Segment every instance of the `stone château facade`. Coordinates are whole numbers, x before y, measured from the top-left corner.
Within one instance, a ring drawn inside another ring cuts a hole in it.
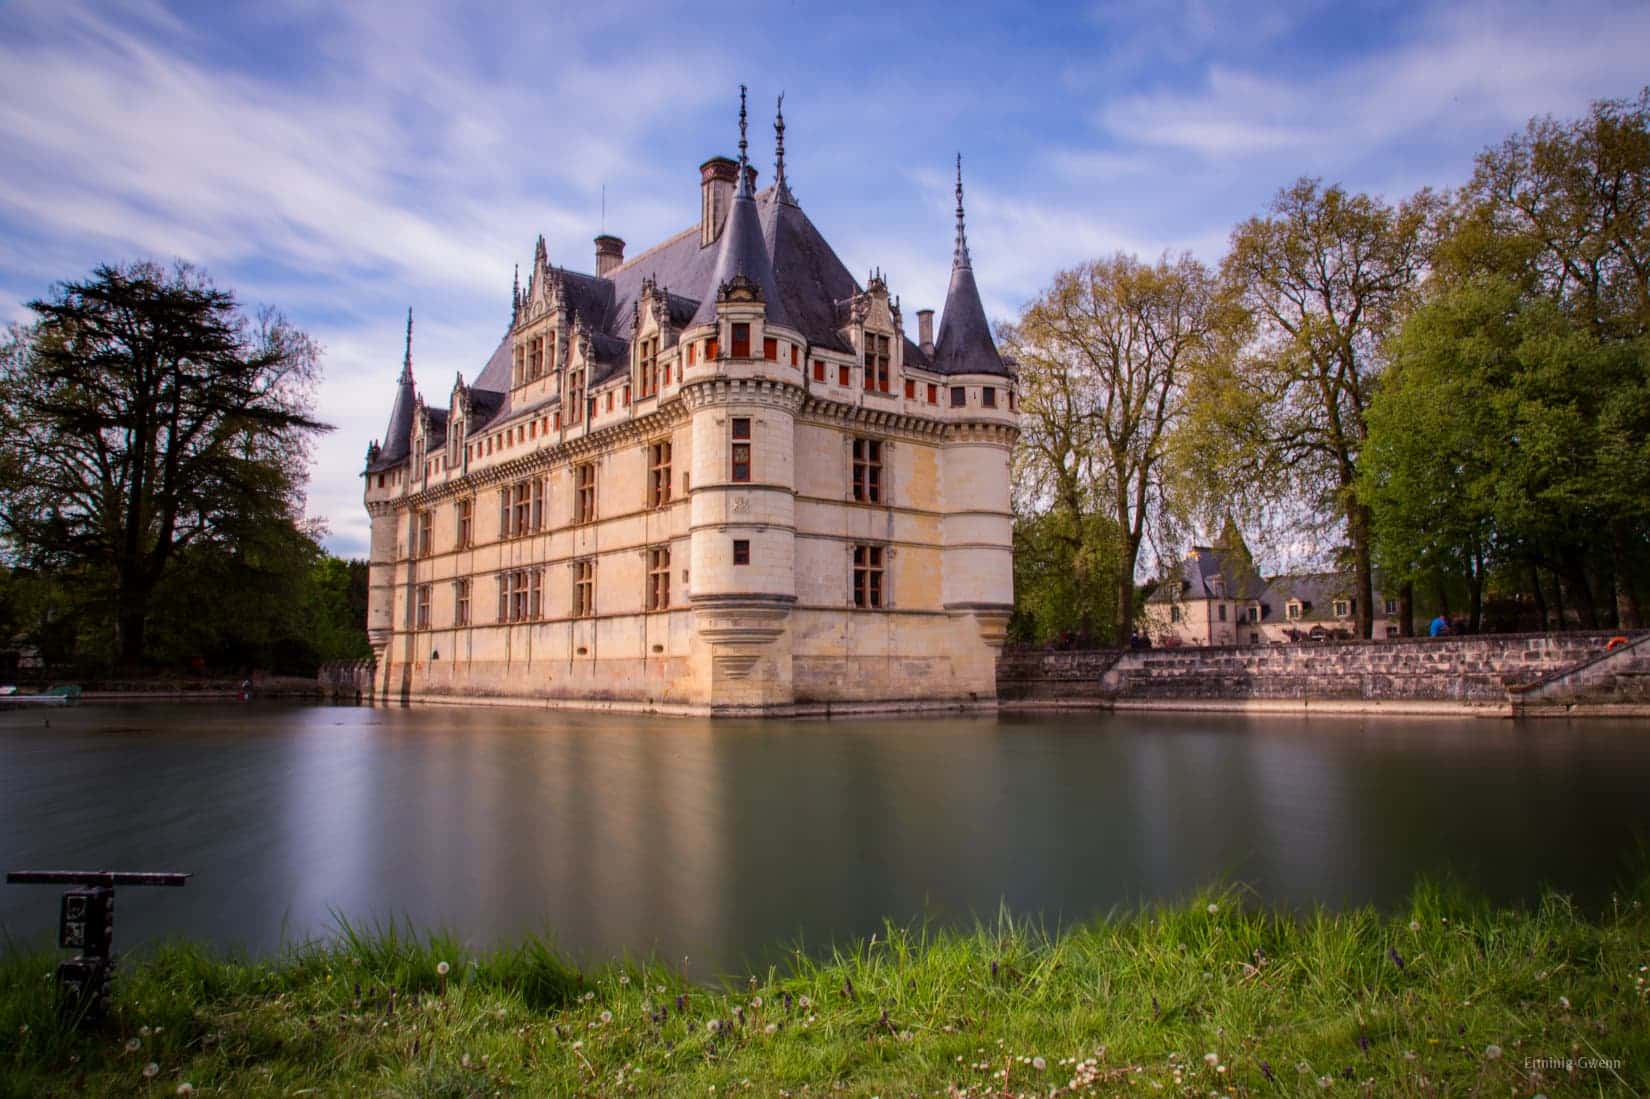
[[[779,714],[994,703],[996,657],[1012,606],[1009,452],[1017,432],[1015,376],[995,348],[975,283],[964,231],[960,167],[953,272],[936,337],[931,310],[918,311],[917,339],[908,339],[899,302],[878,273],[859,285],[801,209],[784,176],[782,115],[778,117],[774,184],[759,194],[747,162],[743,102],[739,161],[716,156],[701,165],[699,223],[629,260],[618,237],[597,236],[594,275],[553,267],[540,237],[525,290],[517,289],[509,332],[471,383],[460,375],[439,408],[429,405],[412,380],[411,334],[386,438],[368,449],[364,495],[371,522],[369,633],[377,658],[374,693],[382,699],[496,700],[718,714]]]

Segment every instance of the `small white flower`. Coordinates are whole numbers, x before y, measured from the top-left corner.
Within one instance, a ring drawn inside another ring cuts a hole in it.
[[[126,1052],[135,1052],[141,1047],[141,1043],[140,1039],[134,1037],[127,1040],[124,1046]]]
[[[618,979],[618,983],[622,986],[628,985],[630,982],[628,975],[621,974]]]
[[[1208,914],[1213,915],[1217,914],[1218,910],[1218,905],[1212,902],[1207,905],[1207,909]]]
[[[1209,1052],[1204,1055],[1204,1062],[1211,1066],[1218,1064],[1219,1060],[1219,1055],[1215,1052]]]
[[[798,1005],[805,1010],[812,1007],[812,1000],[806,995],[801,995],[798,999]]]
[[[1566,996],[1561,996],[1557,999],[1560,1005],[1563,1009],[1568,1010],[1571,1008],[1571,1003]]]
[[[450,971],[450,966],[448,962],[444,960],[438,963],[436,967],[437,974],[441,976],[446,976]]]
[[[461,1067],[468,1069],[471,1067],[472,1062],[469,1053],[464,1053],[461,1058]]]
[[[139,1034],[144,1037],[149,1037],[152,1033],[150,1026],[141,1026],[139,1032]]]
[[[769,1023],[764,1028],[764,1033],[771,1035],[777,1032],[777,1024],[773,1023]]]
[[[1046,1060],[1041,1056],[1037,1056],[1032,1059],[1032,1065],[1034,1069],[1040,1072],[1046,1070]]]
[[[1327,1089],[1333,1085],[1333,1078],[1327,1075],[1323,1075],[1318,1078],[1318,1086],[1322,1089]]]
[[[1499,1059],[1502,1055],[1503,1051],[1499,1045],[1491,1044],[1485,1048],[1485,1055],[1486,1059],[1493,1060]]]
[[[750,1005],[753,1010],[758,1010],[762,1008],[764,1002],[762,996],[756,996],[751,1001]]]
[[[146,1065],[142,1071],[142,1075],[146,1078],[154,1078],[160,1071],[158,1063],[151,1062]]]
[[[191,1083],[186,1081],[179,1084],[175,1090],[175,1094],[180,1095],[192,1095],[195,1089]]]
[[[706,1025],[708,1031],[713,1034],[717,1033],[721,1027],[721,1023],[719,1019],[710,1019]]]
[[[612,1011],[605,1010],[600,1013],[600,1018],[603,1024],[611,1023],[613,1019]]]
[[[1409,924],[1409,929],[1412,933],[1419,932],[1421,929],[1420,922],[1412,920]]]

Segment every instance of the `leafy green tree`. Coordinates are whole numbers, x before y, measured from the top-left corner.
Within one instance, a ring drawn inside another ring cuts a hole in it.
[[[1048,518],[1027,529],[1027,553],[1063,548],[1063,565],[1077,591],[1089,592],[1096,583],[1111,585],[1106,630],[1115,640],[1129,637],[1136,616],[1135,578],[1141,547],[1153,517],[1163,514],[1165,473],[1173,436],[1183,417],[1186,379],[1200,361],[1215,355],[1227,330],[1214,275],[1189,254],[1148,264],[1122,254],[1057,273],[1052,286],[1031,303],[1007,335],[1007,347],[1019,365],[1022,430],[1017,466],[1019,495]],[[1093,634],[1097,622],[1084,620],[1077,632]],[[1089,598],[1079,606],[1098,609],[1098,601]]]
[[[146,656],[145,632],[158,593],[187,554],[215,544],[227,552],[252,529],[296,525],[309,437],[324,428],[308,412],[319,359],[313,342],[270,309],[247,319],[232,296],[186,264],[169,271],[140,262],[127,267],[100,266],[88,280],[61,284],[52,298],[30,303],[39,320],[30,328],[16,330],[0,366],[0,428],[11,456],[0,470],[0,531],[15,558],[44,569],[73,575],[110,608],[118,659],[130,669]]]
[[[1019,518],[1014,527],[1015,614],[1010,624],[1010,639],[1021,644],[1043,644],[1069,639],[1081,644],[1117,640],[1109,635],[1109,623],[1114,621],[1117,592],[1111,571],[1115,561],[1117,534],[1107,518],[1093,514],[1084,519],[1091,529],[1075,532],[1068,529],[1074,518],[1061,508]],[[1107,633],[1095,634],[1096,623],[1108,625]]]
[[[1236,227],[1221,272],[1228,289],[1248,312],[1252,327],[1244,350],[1207,366],[1194,384],[1190,466],[1200,470],[1219,492],[1228,496],[1240,487],[1262,496],[1302,495],[1339,520],[1348,543],[1360,636],[1370,637],[1373,623],[1373,542],[1370,509],[1355,493],[1359,463],[1368,431],[1365,417],[1383,370],[1382,339],[1395,329],[1425,272],[1435,239],[1439,201],[1426,189],[1393,207],[1375,198],[1303,178],[1277,195],[1266,214]]]

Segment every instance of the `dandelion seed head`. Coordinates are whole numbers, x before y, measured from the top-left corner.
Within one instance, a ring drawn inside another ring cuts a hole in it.
[[[437,974],[441,976],[446,976],[450,971],[450,966],[448,962],[444,960],[438,963],[436,967]]]
[[[1207,1065],[1214,1066],[1219,1062],[1219,1057],[1217,1053],[1212,1051],[1205,1054],[1203,1059]]]
[[[1207,905],[1207,914],[1213,915],[1217,914],[1219,909],[1218,904],[1212,902]]]
[[[1422,930],[1419,921],[1412,920],[1409,924],[1409,930],[1413,933]]]
[[[718,1032],[721,1027],[721,1021],[718,1019],[710,1019],[706,1025],[708,1031],[713,1034]]]
[[[135,1052],[141,1047],[141,1043],[140,1039],[134,1037],[125,1042],[124,1047],[126,1052]]]
[[[1484,1052],[1486,1059],[1493,1060],[1499,1059],[1503,1053],[1502,1048],[1496,1044],[1491,1044],[1486,1047]]]
[[[1046,1061],[1042,1056],[1037,1056],[1032,1058],[1032,1067],[1036,1070],[1040,1072],[1045,1070],[1047,1066]]]
[[[603,1024],[611,1023],[613,1019],[612,1011],[605,1010],[600,1013],[600,1018]]]
[[[621,974],[618,979],[618,983],[622,986],[626,986],[630,983],[630,979],[628,975]]]
[[[179,1084],[175,1090],[175,1094],[180,1095],[192,1095],[195,1090],[192,1083],[186,1081]]]
[[[146,1078],[153,1079],[160,1071],[158,1063],[151,1062],[146,1065],[142,1071],[142,1075]]]

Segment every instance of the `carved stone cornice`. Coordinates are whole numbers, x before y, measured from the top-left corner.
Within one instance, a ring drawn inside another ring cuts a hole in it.
[[[874,430],[883,434],[901,434],[914,439],[943,437],[949,425],[945,421],[910,413],[896,407],[886,409],[852,404],[809,393],[803,404],[799,419],[822,426]]]
[[[1020,433],[1019,428],[1013,425],[993,422],[970,421],[948,424],[945,434],[947,442],[966,443],[984,443],[1012,447]]]
[[[766,405],[794,413],[802,406],[805,394],[801,387],[791,382],[765,378],[734,378],[718,375],[686,381],[680,390],[683,401],[691,411],[732,403]]]

